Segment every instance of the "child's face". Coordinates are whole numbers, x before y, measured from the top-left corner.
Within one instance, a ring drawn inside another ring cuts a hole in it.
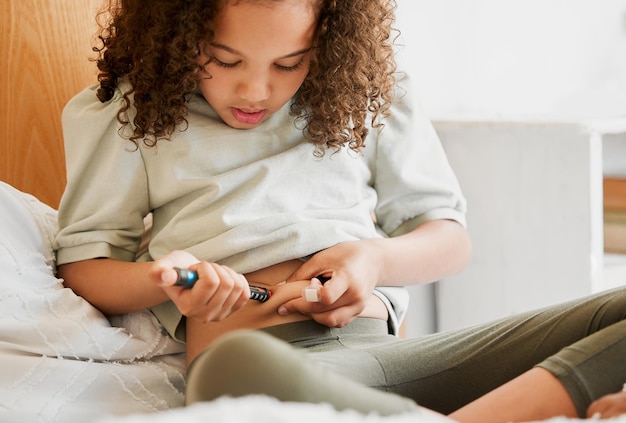
[[[218,14],[214,22],[214,39],[209,43],[202,44],[198,62],[204,64],[210,57],[211,61],[199,75],[199,83],[202,94],[226,124],[234,128],[247,129],[257,126],[288,102],[300,87],[308,72],[316,20],[315,12],[308,1],[294,0],[259,2],[241,1],[234,5],[228,4]]]

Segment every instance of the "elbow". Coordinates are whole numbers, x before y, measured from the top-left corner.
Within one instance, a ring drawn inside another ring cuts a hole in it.
[[[89,268],[85,266],[86,261],[64,264],[57,267],[57,276],[62,280],[63,286],[72,290],[78,296],[82,298],[100,311],[105,314],[112,314],[112,310],[107,307],[107,303],[101,300],[101,296],[100,292],[97,288],[97,284],[92,283],[86,275],[90,274],[85,271]]]

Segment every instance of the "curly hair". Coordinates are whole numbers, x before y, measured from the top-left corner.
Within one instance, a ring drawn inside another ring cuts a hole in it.
[[[188,97],[197,90],[199,42],[212,39],[212,22],[219,10],[229,2],[242,0],[109,0],[108,5],[100,14],[99,44],[96,48],[99,86],[97,96],[102,103],[111,100],[121,78],[127,78],[132,88],[123,93],[124,105],[118,112],[118,121],[124,126],[132,124],[133,130],[130,139],[138,146],[140,141],[150,148],[160,140],[169,139],[177,127],[186,125]],[[316,147],[316,153],[322,155],[327,148],[339,149],[345,145],[358,152],[365,144],[368,122],[373,129],[382,127],[381,118],[387,116],[395,83],[395,64],[392,33],[396,5],[394,0],[310,0],[318,13],[318,22],[314,40],[315,53],[312,57],[308,75],[292,100],[290,112],[297,120],[307,137]]]

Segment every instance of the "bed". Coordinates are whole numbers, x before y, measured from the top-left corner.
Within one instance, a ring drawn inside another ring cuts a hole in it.
[[[0,4],[1,51],[3,59],[0,71],[0,131],[0,369],[0,422],[143,422],[250,421],[279,423],[296,421],[373,422],[444,422],[448,419],[426,412],[386,417],[360,414],[350,411],[339,412],[326,404],[280,403],[268,397],[221,398],[213,402],[184,407],[185,369],[184,347],[170,339],[149,311],[108,318],[68,288],[56,277],[54,257],[51,242],[57,229],[56,210],[65,182],[60,113],[64,103],[84,86],[96,80],[93,63],[88,60],[93,18],[100,1],[91,0],[77,3],[71,0],[10,0]]]
[[[259,422],[290,423],[294,420],[305,422],[331,421],[341,423],[361,422],[394,423],[414,422],[443,423],[451,420],[425,411],[395,416],[364,415],[351,411],[338,412],[326,404],[282,403],[268,397],[221,398],[213,402],[184,407],[185,368],[184,347],[170,339],[150,312],[145,311],[107,318],[82,298],[76,295],[55,276],[54,256],[51,243],[57,228],[56,210],[30,194],[19,190],[5,182],[0,182],[0,366],[0,422],[80,422],[89,420],[101,423],[137,423],[218,421],[223,422],[255,421]],[[552,419],[551,423],[570,422],[574,420]],[[613,421],[626,422],[625,417]]]
[[[185,366],[184,347],[167,336],[152,314],[146,311],[108,318],[68,288],[55,275],[54,256],[51,243],[57,227],[55,209],[4,182],[0,182],[0,319],[0,422],[75,422],[100,419],[107,421],[125,421],[121,416],[135,415],[131,421],[152,421],[156,418],[170,419],[176,412],[177,420],[214,417],[220,421],[258,420],[259,412],[273,422],[292,420],[295,413],[338,421],[403,421],[399,418],[364,417],[352,412],[338,413],[327,405],[285,404],[260,396],[241,399],[224,398],[214,403],[184,408]],[[428,421],[440,422],[446,420],[431,416]]]

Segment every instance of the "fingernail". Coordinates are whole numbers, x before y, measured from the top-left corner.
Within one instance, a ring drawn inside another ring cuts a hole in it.
[[[159,283],[158,281],[158,286],[163,287],[168,286],[167,277],[166,272],[162,272],[160,278]]]
[[[278,314],[283,315],[283,316],[288,315],[288,310],[283,306],[282,306],[278,308]]]

